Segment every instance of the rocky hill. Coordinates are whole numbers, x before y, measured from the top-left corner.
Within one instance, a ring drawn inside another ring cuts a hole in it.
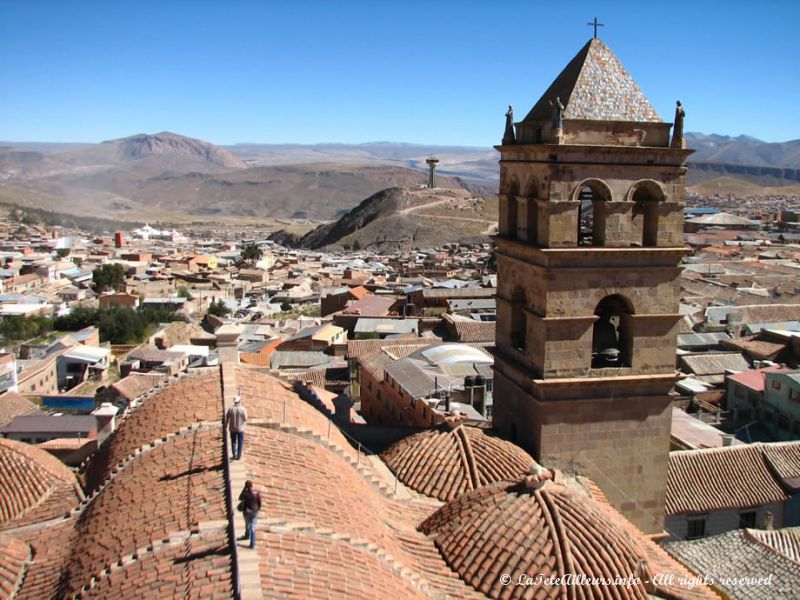
[[[337,221],[320,226],[299,239],[290,237],[281,232],[275,235],[276,241],[307,248],[316,249],[332,246],[391,249],[435,246],[443,243],[464,240],[488,240],[488,235],[493,234],[497,216],[497,200],[488,200],[463,189],[432,188],[416,187],[395,187],[383,190],[367,198]]]

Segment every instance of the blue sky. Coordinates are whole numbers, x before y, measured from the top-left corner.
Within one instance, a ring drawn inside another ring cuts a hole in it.
[[[353,143],[376,141],[486,146],[500,142],[507,104],[513,104],[518,120],[529,110],[559,72],[592,35],[586,23],[596,16],[605,24],[599,34],[623,62],[664,119],[671,122],[676,98],[686,106],[686,130],[731,135],[748,134],[771,142],[800,138],[799,1],[660,2],[498,1],[274,1],[74,1],[0,0],[0,140],[94,142],[140,133],[168,130],[217,143]]]

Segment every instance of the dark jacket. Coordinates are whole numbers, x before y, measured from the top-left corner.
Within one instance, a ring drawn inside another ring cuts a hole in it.
[[[258,512],[261,508],[261,497],[259,492],[252,488],[249,490],[245,487],[240,494],[239,500],[244,502],[244,507],[246,511],[253,512]]]

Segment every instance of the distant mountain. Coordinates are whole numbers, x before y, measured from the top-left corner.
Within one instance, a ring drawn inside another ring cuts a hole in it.
[[[690,157],[690,162],[705,161],[753,166],[800,168],[800,139],[781,143],[768,143],[746,135],[732,137],[713,134],[709,135],[691,132],[686,134],[686,146],[695,149],[695,153]]]
[[[488,240],[488,235],[494,232],[497,216],[496,200],[487,200],[462,189],[428,188],[416,186],[384,189],[367,198],[335,222],[319,226],[301,238],[291,237],[280,231],[274,236],[274,240],[291,245],[313,249],[329,246],[351,246],[357,243],[361,248],[393,249],[407,247],[432,247],[443,243],[468,239],[473,241]]]
[[[383,142],[360,144],[277,145],[241,144],[225,147],[168,132],[154,134],[141,134],[91,145],[0,142],[0,186],[7,186],[3,198],[20,198],[26,202],[67,213],[133,220],[213,219],[217,216],[330,220],[338,218],[367,197],[389,187],[421,185],[426,182],[427,159],[434,154],[439,160],[438,174],[441,186],[468,190],[491,199],[497,194],[498,153],[490,147],[439,146]],[[698,150],[690,157],[688,181],[692,185],[723,178],[711,187],[722,190],[735,178],[757,186],[783,186],[800,182],[800,140],[771,145],[747,136],[734,137],[688,133],[687,145]]]

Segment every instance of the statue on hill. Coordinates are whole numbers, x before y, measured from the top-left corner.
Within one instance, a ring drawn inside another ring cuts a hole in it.
[[[513,118],[513,109],[511,105],[509,105],[508,110],[505,116],[506,120],[505,129],[502,141],[503,144],[511,144],[515,143],[515,136]]]
[[[683,136],[685,112],[680,100],[676,101],[676,107],[674,120],[673,133],[671,144],[672,148],[684,148],[684,140]]]

